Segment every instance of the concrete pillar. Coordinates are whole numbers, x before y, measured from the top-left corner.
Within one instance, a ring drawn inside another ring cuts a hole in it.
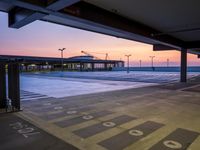
[[[104,63],[104,68],[107,72],[108,68],[108,64],[106,63]]]
[[[19,72],[19,64],[13,63],[8,65],[8,96],[10,100],[11,98],[11,103],[12,107],[16,110],[20,110],[20,87]]]
[[[83,65],[84,64],[80,63],[80,71],[83,71]]]
[[[93,72],[94,70],[94,63],[91,63],[91,66]]]
[[[187,82],[187,49],[182,49],[181,52],[181,63],[180,78],[180,82]]]
[[[5,64],[1,63],[0,64],[0,108],[6,108],[7,107],[7,103],[6,90],[6,75]]]
[[[72,62],[70,65],[70,70],[74,70],[73,67]]]

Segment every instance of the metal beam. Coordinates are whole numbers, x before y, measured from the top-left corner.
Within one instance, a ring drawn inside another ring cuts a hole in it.
[[[10,10],[8,14],[9,18],[9,27],[16,28],[17,28],[17,29],[22,27],[33,22],[42,18],[45,16],[46,16],[46,14],[40,13],[30,10],[22,8],[16,7],[14,7],[14,8]]]
[[[196,55],[200,55],[200,49],[191,49],[187,51],[190,53]]]
[[[7,107],[7,103],[6,90],[6,73],[5,64],[4,63],[0,63],[0,108],[6,108]]]
[[[191,42],[186,42],[184,46],[185,48],[190,49],[195,49],[199,48],[200,50],[200,41],[193,41]]]
[[[187,49],[182,49],[181,52],[181,63],[180,78],[180,82],[187,82]]]
[[[42,4],[38,4],[39,2],[38,3],[37,1],[37,5],[29,4],[27,4],[27,2],[19,2],[19,4],[23,5],[23,3],[25,3],[24,5],[28,7],[29,8],[15,7],[9,11],[9,27],[16,28],[20,28],[37,20],[39,20],[53,11],[54,12],[69,6],[73,4],[78,2],[80,0],[58,0],[48,5],[45,6],[47,7],[41,7],[44,6],[44,2],[42,0],[40,3]],[[12,2],[15,4],[13,0]],[[34,9],[37,8],[36,10]],[[16,4],[18,4],[17,2]],[[38,12],[37,10],[38,8]]]
[[[153,47],[153,51],[162,51],[171,50],[175,50],[177,49],[169,46],[168,46],[160,44],[154,44]]]
[[[53,10],[56,11],[60,10],[64,8],[72,5],[80,1],[81,0],[58,0],[48,6],[47,9]]]

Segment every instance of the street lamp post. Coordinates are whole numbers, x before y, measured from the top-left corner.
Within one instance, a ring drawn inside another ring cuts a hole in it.
[[[167,59],[167,67],[169,67],[169,59]]]
[[[156,57],[154,56],[149,56],[151,59],[151,66],[154,71],[154,68],[153,59]]]
[[[125,55],[127,58],[127,73],[129,73],[129,58],[131,55],[130,53],[129,55]]]
[[[62,67],[61,65],[62,68],[62,72],[63,70],[63,51],[66,49],[64,48],[60,49],[57,50],[61,51],[61,63]]]

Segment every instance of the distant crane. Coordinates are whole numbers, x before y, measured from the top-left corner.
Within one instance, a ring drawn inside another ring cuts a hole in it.
[[[101,59],[91,54],[92,53],[97,54],[101,54],[105,55],[105,60],[108,60],[109,58],[108,53],[99,53],[93,52],[81,51],[81,53],[86,54],[86,55],[94,57],[96,59],[100,59],[101,61]]]

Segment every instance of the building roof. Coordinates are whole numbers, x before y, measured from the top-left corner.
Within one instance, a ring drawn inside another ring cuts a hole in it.
[[[31,64],[34,63],[38,63],[47,64],[45,63],[52,64],[60,64],[61,62],[61,58],[51,57],[44,57],[30,56],[26,56],[10,55],[0,55],[0,62],[15,62]],[[76,57],[64,58],[63,57],[63,62],[66,63],[98,63],[124,63],[123,61],[119,60],[103,60],[91,59],[90,57],[82,56],[74,56]]]
[[[75,56],[73,57],[69,57],[68,59],[78,60],[76,59],[80,60],[78,59],[87,60],[93,60],[95,58],[92,56]]]

